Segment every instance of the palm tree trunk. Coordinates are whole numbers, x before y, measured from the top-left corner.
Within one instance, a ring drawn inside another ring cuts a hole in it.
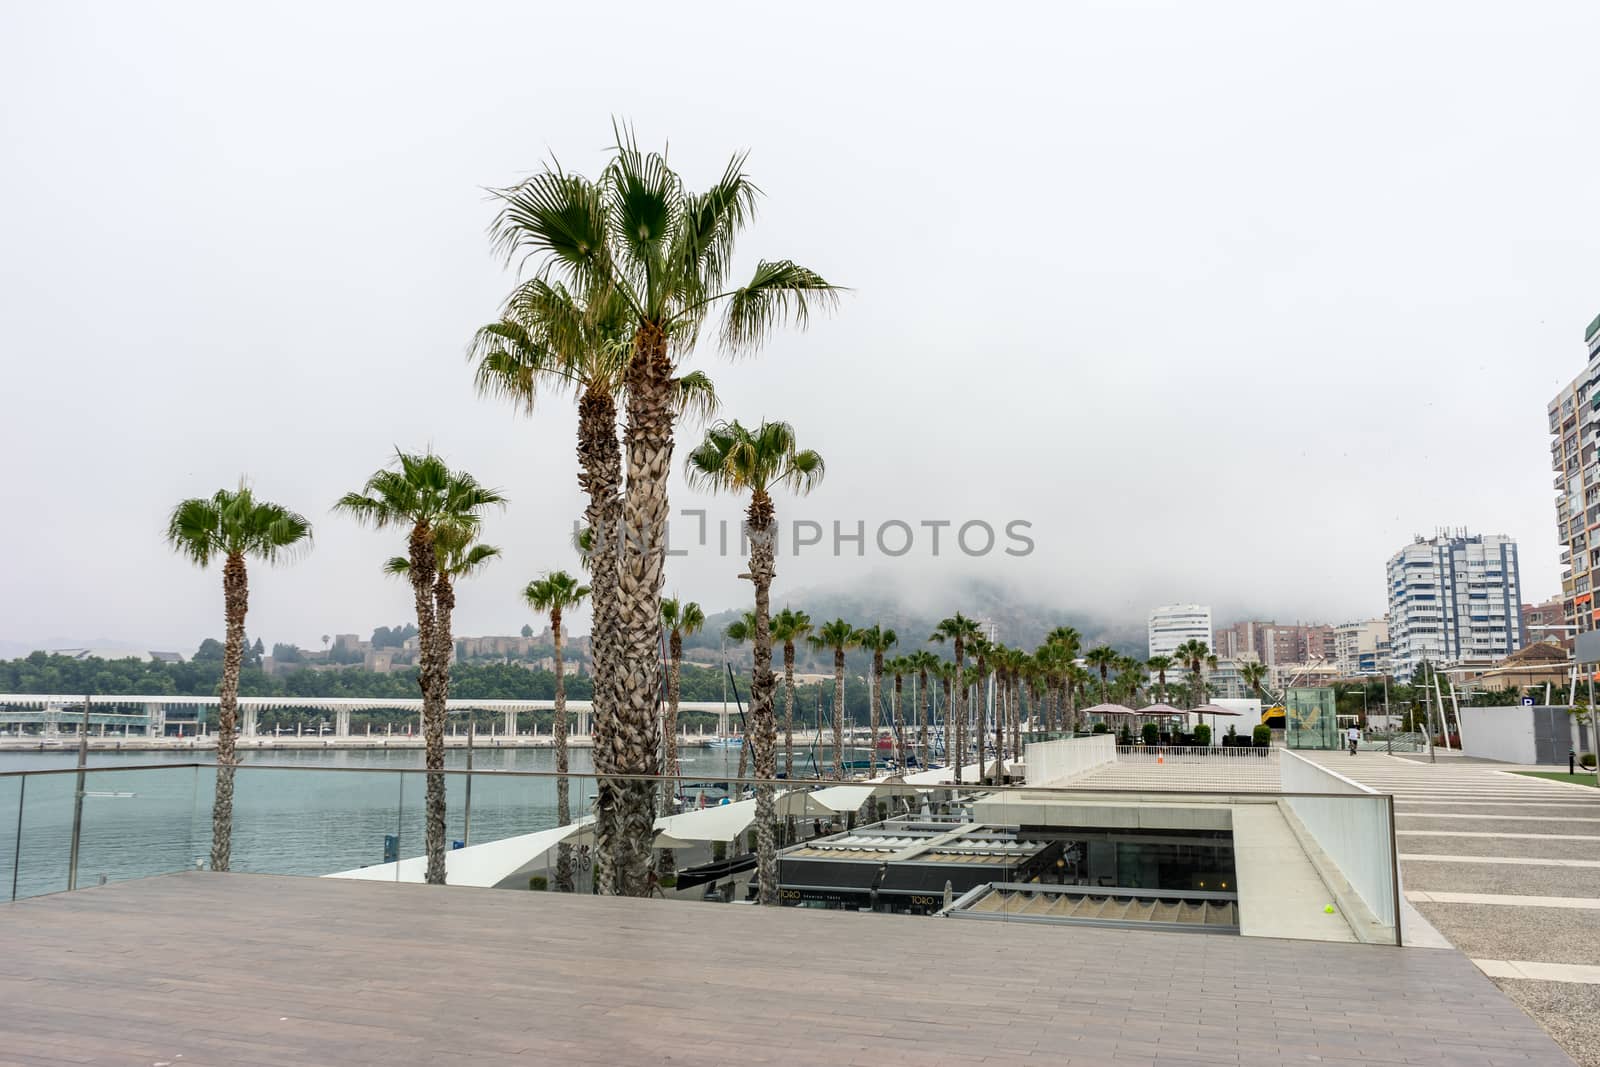
[[[928,766],[929,723],[932,713],[933,692],[929,685],[927,668],[919,668],[919,753],[919,767],[925,771]]]
[[[585,391],[578,405],[578,442],[579,482],[587,498],[585,520],[590,532],[589,566],[593,617],[591,639],[593,694],[591,724],[594,766],[598,770],[613,765],[607,749],[616,714],[620,656],[620,627],[618,623],[618,563],[622,538],[621,455],[617,437],[616,403],[610,393],[592,388]],[[596,848],[597,891],[610,894],[614,889],[613,854],[609,848]]]
[[[750,573],[755,589],[755,624],[751,705],[755,774],[762,783],[756,788],[756,844],[760,904],[774,907],[778,902],[775,789],[771,782],[776,776],[776,723],[774,709],[775,678],[771,668],[772,648],[769,614],[770,587],[775,575],[773,505],[767,494],[759,489],[754,492],[747,514],[751,544]]]
[[[229,871],[235,770],[237,765],[236,747],[237,699],[248,599],[247,572],[243,554],[233,553],[226,558],[223,571],[225,614],[225,639],[223,669],[219,697],[219,714],[216,758],[217,770],[212,816],[213,830],[210,863],[212,871]]]
[[[869,715],[869,739],[868,743],[869,761],[869,778],[875,777],[878,759],[878,741],[880,722],[878,699],[881,691],[881,676],[883,656],[881,651],[874,650],[873,661],[868,677]],[[859,815],[863,821],[876,821],[877,798],[869,794],[859,810]]]
[[[454,603],[453,584],[442,570],[435,577],[435,638],[437,646],[432,699],[424,699],[424,727],[427,775],[427,829],[429,833],[429,868],[431,874],[435,850],[438,858],[438,883],[445,884],[445,855],[447,848],[447,779],[444,772],[445,756],[444,740],[450,679],[450,664],[453,646],[452,621]]]
[[[624,537],[619,548],[617,619],[620,630],[615,669],[617,705],[604,752],[606,765],[601,774],[654,775],[659,771],[659,728],[656,715],[660,692],[660,595],[663,584],[670,467],[673,448],[674,381],[665,333],[654,323],[644,323],[637,332],[627,372],[626,483],[622,511]],[[597,846],[613,855],[612,891],[618,895],[647,896],[657,790],[655,783],[602,778],[599,785]]]
[[[426,791],[424,820],[425,825],[426,883],[445,884],[444,854],[445,786],[443,772],[443,702],[439,692],[441,671],[436,604],[436,558],[431,529],[420,523],[412,529],[409,544],[409,576],[412,582],[418,622],[419,656],[418,682],[423,701],[423,729],[425,741]],[[436,719],[438,729],[437,746],[434,727]]]
[[[955,747],[952,762],[954,769],[954,782],[958,784],[962,783],[962,763],[965,752],[966,683],[964,672],[964,645],[962,637],[958,634],[954,641],[954,648],[956,671],[953,687],[954,693],[954,706],[947,714],[947,719],[953,718],[955,725]]]
[[[669,636],[670,666],[667,685],[668,705],[664,725],[664,765],[662,773],[670,777],[678,775],[677,721],[680,697],[681,666],[683,647],[681,630],[674,627]],[[675,855],[672,849],[661,849],[657,864],[658,875],[663,876],[673,874],[675,867]],[[668,814],[674,811],[678,785],[677,780],[667,780],[662,785],[662,800]]]
[[[895,673],[891,710],[895,735],[897,756],[903,770],[907,763],[907,754],[905,726],[902,714],[903,674]]]
[[[1005,757],[1005,741],[1007,717],[1010,713],[1006,700],[1006,681],[1004,672],[997,672],[994,684],[996,699],[995,719],[994,723],[995,733],[993,751],[996,762],[995,784],[1000,784],[1003,772],[1003,764]]]
[[[785,777],[792,778],[794,774],[793,755],[794,703],[795,699],[794,680],[795,648],[793,641],[786,641],[783,648],[785,679],[785,694],[786,698],[784,743]]]
[[[977,659],[978,678],[973,693],[973,717],[974,735],[977,769],[977,782],[982,783],[985,779],[985,741],[987,702],[987,679],[985,673],[986,663],[981,654]]]
[[[568,733],[565,694],[561,609],[555,608],[551,612],[555,682],[553,736],[556,752],[557,788],[557,821],[559,826],[566,826],[572,822],[568,779],[565,775],[569,768]],[[556,877],[557,892],[575,892],[572,847],[564,842],[558,846]]]
[[[835,646],[834,653],[835,690],[833,714],[834,751],[833,756],[833,779],[843,781],[843,723],[845,696],[845,654],[842,646]]]

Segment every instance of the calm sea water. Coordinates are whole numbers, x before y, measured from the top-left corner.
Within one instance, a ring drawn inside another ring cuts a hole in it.
[[[323,749],[245,753],[236,780],[232,869],[275,874],[319,875],[383,862],[385,835],[399,835],[401,856],[420,855],[423,839],[423,775],[399,773],[423,768],[422,751]],[[209,757],[207,752],[90,752],[86,779],[78,878],[80,886],[193,868],[209,855],[213,770],[176,765]],[[495,776],[488,771],[554,771],[554,753],[547,749],[480,749],[474,752],[469,836],[466,826],[466,752],[447,751],[448,838],[479,843],[556,826],[555,779]],[[0,900],[52,892],[67,888],[75,774],[0,778]],[[738,751],[729,749],[692,749],[682,752],[682,773],[707,782],[737,774]],[[0,771],[73,768],[77,756],[71,748],[58,752],[0,752]],[[570,778],[573,814],[587,813],[594,790],[593,779]],[[570,759],[573,774],[592,771],[590,751],[575,748]],[[125,768],[154,764],[174,765],[136,771]],[[809,770],[809,749],[796,775]]]

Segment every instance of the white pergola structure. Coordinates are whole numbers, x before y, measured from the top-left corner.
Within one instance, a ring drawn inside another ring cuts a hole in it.
[[[91,724],[105,724],[113,714],[118,723],[144,727],[148,735],[164,734],[167,710],[179,707],[216,707],[219,701],[216,696],[122,695],[75,696],[63,694],[0,694],[0,713],[0,721],[34,724],[79,722],[74,712],[81,711],[85,698],[90,702]],[[421,716],[422,698],[395,698],[274,696],[268,697],[242,696],[238,698],[242,737],[257,736],[260,711],[279,709],[307,709],[331,713],[335,724],[334,737],[349,737],[351,712],[386,709],[403,710]],[[503,713],[506,737],[517,737],[516,715],[522,712],[553,710],[553,699],[501,699],[495,700],[449,699],[446,712],[493,711]],[[589,737],[592,729],[592,701],[568,700],[565,707],[573,722],[574,736]],[[678,710],[719,714],[721,733],[727,734],[727,709],[721,702],[680,702]],[[94,711],[98,708],[142,706],[143,716]]]

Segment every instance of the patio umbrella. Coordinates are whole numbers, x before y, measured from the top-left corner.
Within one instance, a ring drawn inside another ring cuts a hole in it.
[[[1194,711],[1217,716],[1241,717],[1243,713],[1238,711],[1229,709],[1212,703],[1206,703],[1197,707]]]
[[[1087,715],[1127,715],[1138,714],[1131,709],[1123,705],[1112,703],[1101,703],[1080,710],[1080,714]]]

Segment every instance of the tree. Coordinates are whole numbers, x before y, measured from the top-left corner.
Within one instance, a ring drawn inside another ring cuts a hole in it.
[[[1118,664],[1119,654],[1112,647],[1103,645],[1092,649],[1084,656],[1085,663],[1098,671],[1101,688],[1101,702],[1110,702],[1108,682],[1108,672]]]
[[[428,884],[444,884],[445,828],[444,729],[449,682],[451,640],[448,619],[453,606],[453,584],[441,561],[441,536],[449,543],[466,545],[480,525],[483,511],[506,502],[500,492],[483,486],[467,472],[452,471],[442,458],[432,453],[412,454],[397,451],[395,466],[374,472],[360,491],[345,494],[334,508],[380,530],[398,527],[408,530],[407,578],[413,589],[419,641],[417,682],[422,694],[426,763],[425,834]]]
[[[970,688],[975,697],[972,715],[978,779],[979,783],[986,781],[985,736],[987,727],[988,699],[985,691],[988,680],[988,658],[993,646],[981,632],[969,639],[968,651],[974,656],[974,682]]]
[[[814,651],[832,650],[833,656],[835,693],[832,712],[834,743],[833,748],[833,777],[837,780],[843,780],[843,720],[845,713],[845,690],[844,679],[846,650],[855,646],[857,629],[841,618],[836,619],[817,628],[807,639],[808,644]]]
[[[590,595],[591,589],[562,569],[547,573],[529,583],[523,591],[524,600],[533,611],[549,616],[552,634],[555,683],[553,736],[556,753],[558,826],[566,826],[572,822],[568,779],[564,776],[569,768],[568,737],[563,659],[562,620],[565,611],[578,605]],[[556,886],[558,891],[571,893],[575,890],[571,846],[563,842],[558,847]]]
[[[1268,670],[1265,664],[1255,660],[1246,660],[1240,662],[1238,666],[1239,675],[1244,684],[1264,700],[1263,686],[1268,674]]]
[[[886,653],[899,642],[894,630],[875,625],[858,630],[856,637],[856,645],[872,654],[871,672],[868,677],[869,727],[871,754],[871,767],[875,770],[877,765],[880,707],[882,696],[882,681]]]
[[[804,327],[813,308],[832,304],[838,290],[813,271],[788,261],[760,261],[746,286],[726,287],[736,238],[753,216],[758,191],[743,171],[743,157],[734,157],[719,180],[704,194],[689,191],[662,154],[641,152],[629,131],[619,130],[611,162],[596,182],[552,166],[498,195],[504,205],[491,230],[496,244],[510,259],[535,258],[542,275],[585,294],[602,294],[623,304],[631,327],[622,382],[626,395],[626,472],[617,591],[616,706],[607,744],[596,752],[604,773],[653,774],[657,765],[655,703],[659,689],[660,609],[679,358],[694,348],[700,326],[715,306],[723,307],[722,344],[729,352],[755,351],[776,326],[791,319]],[[596,840],[615,855],[614,891],[626,895],[646,895],[655,790],[616,779],[601,778]]]
[[[524,624],[520,630],[520,635],[525,639],[531,639],[534,635],[535,632],[530,624]]]
[[[752,430],[735,420],[718,423],[709,429],[702,443],[686,457],[685,472],[691,487],[749,495],[744,530],[751,546],[747,574],[754,587],[754,616],[751,712],[756,777],[760,780],[756,792],[756,828],[760,903],[773,906],[778,903],[775,787],[776,761],[775,679],[771,668],[770,589],[776,574],[774,489],[784,488],[803,496],[821,482],[825,469],[820,453],[798,447],[793,429],[788,423],[765,421]]]
[[[667,681],[667,706],[663,731],[665,748],[663,774],[674,779],[679,773],[677,726],[681,687],[681,671],[684,636],[696,634],[704,627],[705,617],[702,607],[696,602],[681,602],[676,598],[662,598],[662,623],[669,633],[670,668]],[[664,876],[673,873],[675,862],[672,849],[661,849],[658,874]],[[663,799],[670,813],[678,791],[678,782],[671,780],[663,783]]]
[[[929,724],[932,714],[933,691],[929,683],[930,672],[936,672],[940,659],[927,649],[920,649],[908,654],[905,658],[909,672],[915,671],[918,678],[918,760],[921,767],[926,768],[928,764]]]
[[[197,663],[206,662],[215,662],[219,663],[225,660],[226,651],[224,643],[212,638],[205,638],[200,644],[192,657],[192,661]]]
[[[1167,672],[1175,666],[1175,661],[1172,657],[1164,655],[1155,655],[1146,660],[1145,665],[1146,669],[1157,676],[1157,700],[1163,703],[1167,702]]]
[[[796,643],[804,639],[811,632],[812,623],[808,613],[792,610],[786,606],[773,617],[771,624],[772,639],[782,644],[785,678],[784,758],[784,775],[788,778],[793,778],[793,743],[795,686],[794,675]]]
[[[958,613],[942,620],[927,640],[942,643],[949,640],[952,644],[958,680],[955,686],[955,705],[946,712],[946,748],[954,769],[954,781],[959,784],[962,780],[962,762],[965,752],[964,722],[966,713],[965,686],[958,683],[964,668],[964,658],[968,641],[979,634],[978,622]],[[954,743],[952,747],[950,725],[954,725]]]
[[[212,816],[211,869],[226,872],[230,866],[233,792],[236,767],[237,700],[248,602],[247,557],[271,564],[309,549],[313,533],[308,519],[277,504],[258,500],[242,479],[237,490],[220,490],[209,498],[191,498],[178,503],[169,516],[165,539],[172,549],[203,569],[219,559],[222,564],[225,629],[219,699],[217,770]]]
[[[1075,691],[1070,682],[1071,670],[1075,665],[1081,649],[1082,640],[1080,632],[1069,626],[1057,626],[1046,635],[1046,645],[1053,651],[1045,657],[1058,694],[1057,711],[1062,729],[1076,730],[1076,712]]]
[[[913,670],[908,661],[908,657],[902,656],[887,660],[884,664],[884,668],[894,679],[890,708],[891,729],[893,733],[896,757],[902,767],[909,765],[907,741],[902,712],[903,681],[905,676]]]
[[[1215,669],[1219,660],[1211,651],[1206,642],[1198,639],[1189,639],[1177,647],[1172,655],[1189,674],[1190,707],[1194,708],[1205,701],[1204,669],[1208,668]],[[1205,719],[1203,713],[1199,718],[1200,725],[1204,725]]]

